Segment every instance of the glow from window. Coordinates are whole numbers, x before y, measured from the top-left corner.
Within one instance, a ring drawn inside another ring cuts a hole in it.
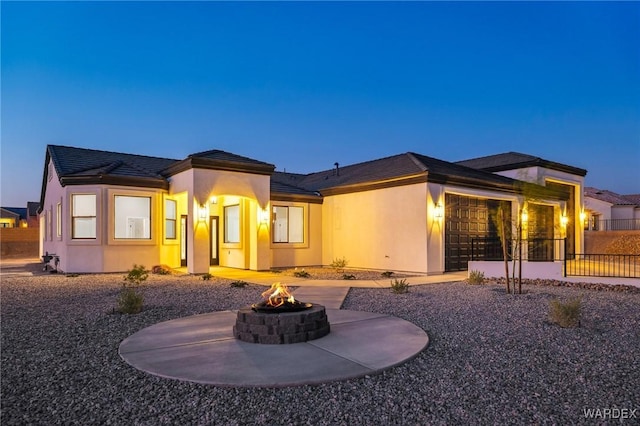
[[[72,194],[72,238],[77,239],[96,239],[96,194]]]
[[[115,196],[114,210],[115,214],[114,220],[115,230],[114,238],[119,239],[151,239],[151,234],[150,227],[151,199],[148,197],[124,196]]]
[[[224,243],[240,243],[240,205],[233,205],[231,206],[224,206]]]

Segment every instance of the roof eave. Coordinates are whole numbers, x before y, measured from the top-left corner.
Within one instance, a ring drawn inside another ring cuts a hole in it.
[[[172,165],[163,171],[162,175],[171,176],[190,169],[200,169],[215,170],[239,172],[264,175],[272,175],[275,169],[275,165],[265,164],[252,164],[228,161],[204,158],[200,157],[190,157]]]
[[[415,174],[407,175],[383,180],[363,182],[359,183],[325,188],[318,191],[324,196],[327,196],[381,189],[412,184],[425,183],[427,182],[427,172],[421,172]]]
[[[93,175],[91,176],[64,176],[60,178],[62,186],[75,185],[90,185],[94,184],[126,186],[135,187],[140,187],[158,189],[169,190],[169,182],[163,179],[139,177],[107,175]]]
[[[301,194],[292,194],[280,192],[271,192],[270,197],[271,201],[296,202],[302,202],[316,204],[323,204],[324,198],[320,196]]]

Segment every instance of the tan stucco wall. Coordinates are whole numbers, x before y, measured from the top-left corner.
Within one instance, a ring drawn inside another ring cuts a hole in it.
[[[334,260],[344,257],[348,260],[350,267],[405,271],[427,272],[427,184],[414,184],[410,185],[325,197],[322,209],[324,226],[322,234],[322,263],[328,265]]]

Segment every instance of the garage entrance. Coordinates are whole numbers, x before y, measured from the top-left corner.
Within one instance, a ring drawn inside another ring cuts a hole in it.
[[[471,259],[472,239],[477,238],[483,238],[498,237],[497,229],[491,218],[491,212],[497,210],[500,201],[450,194],[445,194],[445,272],[468,270],[468,263]],[[510,221],[510,207],[508,211]]]

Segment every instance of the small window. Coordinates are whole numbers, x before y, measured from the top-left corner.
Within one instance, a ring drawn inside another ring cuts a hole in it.
[[[61,203],[57,203],[56,210],[56,234],[59,239],[62,235],[62,205]]]
[[[165,200],[165,239],[177,239],[176,225],[177,227],[177,204],[175,200]]]
[[[151,201],[150,197],[127,196],[115,196],[115,215],[114,219],[115,229],[115,233],[114,237],[117,239],[151,239],[150,227],[151,209]]]
[[[273,243],[304,243],[304,211],[303,207],[273,206]]]
[[[232,205],[230,206],[224,206],[224,243],[240,243],[240,205]]]
[[[72,238],[77,239],[96,239],[96,194],[72,194]]]

